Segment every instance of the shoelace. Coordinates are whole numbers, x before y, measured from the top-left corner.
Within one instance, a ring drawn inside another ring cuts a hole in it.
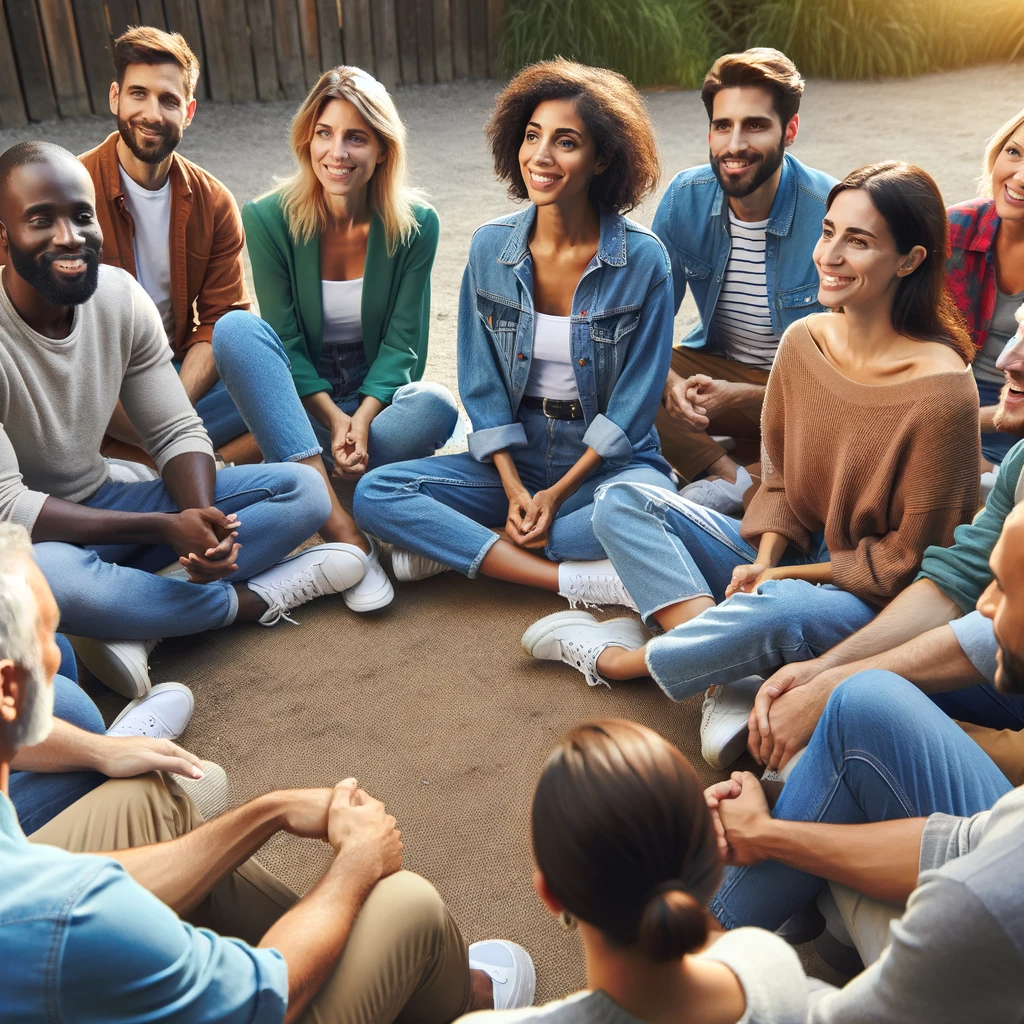
[[[107,735],[122,736],[155,736],[158,731],[158,722],[152,714],[146,714],[141,723],[130,731],[117,729]]]
[[[578,603],[586,607],[614,604],[635,608],[635,604],[617,575],[578,574],[570,577],[568,590],[564,595],[569,601],[571,607],[575,608]]]
[[[583,645],[571,640],[560,640],[560,644],[563,658],[584,675],[585,679],[589,686],[595,686],[600,684],[609,685],[596,674],[596,661],[600,651],[595,652],[593,647]]]
[[[277,613],[272,620],[264,622],[260,620],[264,625],[274,625],[283,618],[293,624],[299,624],[286,613],[296,607],[323,596],[325,592],[320,582],[315,577],[313,567],[300,572],[296,577],[279,581],[266,588],[261,588],[261,595],[271,605],[271,609]]]

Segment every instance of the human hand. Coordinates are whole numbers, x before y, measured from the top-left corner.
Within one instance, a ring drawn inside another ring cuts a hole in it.
[[[336,862],[342,862],[346,875],[371,888],[378,880],[399,870],[402,865],[402,849],[401,834],[396,825],[396,819],[385,811],[384,804],[370,796],[358,786],[357,780],[349,778],[334,787],[328,814],[328,839],[336,852]]]
[[[164,540],[179,556],[179,563],[188,570],[189,580],[195,583],[205,583],[220,579],[237,570],[237,556],[241,546],[236,541],[240,524],[235,514],[226,515],[215,507],[186,509],[166,517],[164,531]]]
[[[729,850],[724,828],[718,810],[719,804],[722,800],[734,798],[739,795],[741,788],[739,783],[730,778],[707,787],[704,792],[705,800],[711,815],[716,835],[717,844],[722,861],[727,862],[729,858]]]
[[[791,758],[808,744],[836,684],[825,674],[821,674],[804,685],[790,689],[773,701],[769,713],[769,732],[767,736],[762,736],[757,758],[768,767],[777,771],[785,767]]]
[[[505,532],[511,542],[519,546],[525,546],[522,527],[527,515],[533,505],[533,498],[525,488],[517,487],[508,491],[509,508],[505,525]]]
[[[524,548],[531,549],[543,548],[547,545],[549,538],[549,531],[562,501],[561,497],[552,487],[535,493],[525,509],[525,513],[519,526],[520,536],[519,542]]]
[[[730,781],[740,789],[736,795],[718,798],[717,811],[727,845],[727,863],[739,866],[748,866],[764,860],[759,848],[767,829],[771,826],[772,820],[767,801],[759,779],[750,772],[733,772]]]
[[[104,736],[96,737],[98,748],[95,764],[96,770],[110,778],[130,778],[152,771],[167,771],[187,778],[198,779],[203,777],[200,759],[169,740],[145,736]]]
[[[712,417],[742,405],[749,394],[750,386],[742,383],[715,379],[703,374],[697,374],[688,379],[689,384],[686,394],[686,399],[699,417],[707,421]]]
[[[705,431],[710,423],[708,416],[697,409],[693,399],[697,394],[697,389],[701,380],[711,382],[711,378],[700,374],[685,378],[679,377],[666,390],[664,396],[664,406],[670,417],[695,433]]]
[[[819,659],[811,659],[807,661],[790,663],[779,669],[762,684],[755,698],[755,702],[748,719],[748,750],[755,759],[762,763],[762,744],[768,744],[771,733],[769,711],[772,704],[779,696],[791,689],[805,685],[822,672],[823,668]],[[765,759],[769,748],[765,746]]]
[[[766,563],[755,563],[751,564],[740,564],[734,568],[730,582],[725,591],[726,600],[738,591],[749,594],[754,592],[759,585],[766,580],[772,578],[772,569]]]
[[[332,476],[337,479],[346,480],[358,480],[366,471],[368,463],[368,444],[369,422],[356,417],[350,417],[340,411],[332,427],[332,454],[334,461]]]
[[[331,788],[309,788],[281,791],[278,795],[282,803],[281,828],[295,835],[305,838],[328,840],[328,828],[329,812],[335,790]]]

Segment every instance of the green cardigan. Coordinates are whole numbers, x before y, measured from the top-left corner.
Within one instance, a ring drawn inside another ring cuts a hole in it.
[[[422,378],[427,354],[430,311],[430,276],[438,242],[439,226],[436,211],[428,204],[416,204],[414,210],[420,230],[408,245],[400,245],[393,256],[388,256],[383,223],[375,214],[371,222],[363,278],[361,309],[362,335],[369,371],[358,393],[388,404],[399,387]],[[291,371],[299,397],[333,389],[318,373],[322,344],[322,298],[319,236],[306,244],[293,241],[281,207],[279,193],[273,192],[247,203],[241,212],[261,316],[281,339],[291,363]]]

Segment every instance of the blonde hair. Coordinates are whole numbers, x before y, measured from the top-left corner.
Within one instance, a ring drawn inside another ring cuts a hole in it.
[[[979,196],[986,198],[992,198],[993,194],[992,181],[992,174],[995,163],[1004,146],[1016,132],[1024,126],[1024,110],[1021,110],[1001,127],[989,138],[983,160],[982,174],[978,181]]]
[[[407,133],[393,100],[381,83],[357,67],[340,66],[323,73],[297,111],[291,122],[290,145],[299,167],[294,174],[280,183],[281,204],[293,238],[298,242],[307,242],[327,228],[328,217],[323,188],[312,166],[310,148],[315,126],[326,104],[335,99],[348,100],[372,129],[384,154],[384,160],[376,167],[368,185],[368,199],[371,210],[383,221],[388,254],[393,256],[399,245],[407,244],[419,230],[413,205],[425,197],[425,193],[408,185],[407,158]]]

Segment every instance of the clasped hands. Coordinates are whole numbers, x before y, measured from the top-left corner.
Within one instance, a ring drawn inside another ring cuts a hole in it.
[[[664,395],[664,405],[670,416],[694,432],[703,432],[707,430],[711,417],[742,404],[742,399],[749,386],[744,384],[714,379],[707,375],[698,373],[678,380]]]
[[[358,410],[354,416],[350,416],[340,410],[336,410],[331,426],[331,445],[334,464],[332,476],[338,480],[356,481],[365,474],[368,466],[368,439],[370,427],[370,419],[360,415]]]
[[[548,545],[550,528],[564,499],[554,488],[541,489],[531,496],[528,490],[521,488],[512,492],[509,497],[509,508],[505,529],[506,535],[511,542],[527,550],[542,549]]]
[[[200,508],[192,508],[168,515],[164,523],[163,540],[179,555],[178,562],[188,571],[190,583],[206,583],[223,578],[237,570],[237,556],[241,546],[237,541],[240,523],[235,514],[226,515],[214,506]]]
[[[751,772],[734,772],[729,779],[710,786],[703,793],[712,818],[719,850],[723,863],[736,866],[748,866],[766,859],[760,845],[772,820],[767,800],[759,779]]]

